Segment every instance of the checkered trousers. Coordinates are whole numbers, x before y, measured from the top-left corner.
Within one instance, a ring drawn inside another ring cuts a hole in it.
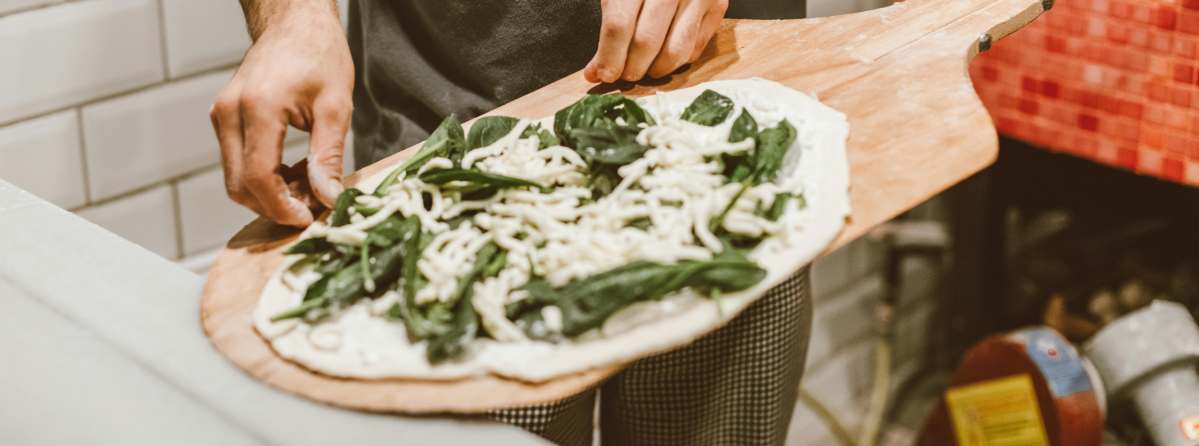
[[[518,426],[563,446],[592,445],[595,402],[599,399],[600,438],[605,445],[701,446],[712,445],[746,446],[783,444],[795,402],[804,366],[812,318],[808,272],[805,268],[768,292],[725,326],[679,349],[639,360],[595,388],[557,402],[491,412],[493,419]]]

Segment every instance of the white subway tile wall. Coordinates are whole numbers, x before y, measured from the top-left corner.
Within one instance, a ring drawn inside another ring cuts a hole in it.
[[[65,0],[4,0],[0,2],[0,15],[8,14],[14,12],[25,10],[56,3],[60,3]]]
[[[150,251],[170,259],[178,258],[179,254],[178,239],[176,231],[177,223],[173,189],[168,185],[164,185],[79,211],[75,214],[113,233],[137,244]]]
[[[153,0],[92,0],[73,2],[11,15],[0,18],[0,100],[0,124],[64,108],[161,81],[164,76],[157,3]]]
[[[82,124],[91,196],[92,200],[102,200],[218,164],[220,160],[219,147],[208,113],[215,97],[231,77],[232,71],[222,71],[160,86],[82,107]]]
[[[178,181],[177,185],[180,213],[180,223],[183,255],[187,256],[199,253],[207,249],[221,246],[248,223],[256,218],[256,214],[228,199],[225,192],[223,171],[219,168],[214,168]]]
[[[81,153],[77,111],[73,109],[0,128],[0,177],[61,207],[69,209],[81,206],[87,202],[85,190],[83,162]]]
[[[169,54],[168,65],[170,78],[175,78],[239,62],[250,45],[243,14],[238,2],[223,0],[162,0],[165,42]]]

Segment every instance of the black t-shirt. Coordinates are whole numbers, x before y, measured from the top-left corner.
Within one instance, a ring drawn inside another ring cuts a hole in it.
[[[463,122],[584,68],[597,49],[601,19],[600,0],[353,0],[350,5],[348,35],[356,71],[353,122],[356,165],[364,166],[424,140],[443,118],[454,112]],[[730,0],[728,18],[780,19],[803,18],[807,0]]]

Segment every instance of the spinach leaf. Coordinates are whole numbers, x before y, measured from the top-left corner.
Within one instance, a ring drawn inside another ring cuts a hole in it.
[[[287,255],[302,254],[321,254],[333,251],[333,244],[324,237],[316,237],[302,240],[284,252]]]
[[[469,345],[477,336],[479,321],[472,302],[473,287],[460,292],[454,311],[455,316],[452,322],[453,327],[447,331],[431,338],[426,348],[426,357],[430,364],[437,364],[460,357],[465,354]]]
[[[407,234],[408,227],[404,221],[398,217],[393,215],[367,231],[366,244],[370,244],[382,247],[390,246],[399,241]]]
[[[368,206],[363,204],[356,203],[352,206],[358,214],[365,216],[369,216],[373,215],[381,209]]]
[[[487,116],[478,119],[472,126],[466,139],[468,150],[472,150],[481,147],[489,146],[512,131],[513,128],[519,123],[519,119],[505,116]]]
[[[374,191],[374,195],[381,197],[385,195],[388,188],[395,183],[401,173],[416,171],[430,160],[436,157],[444,157],[453,161],[455,165],[459,164],[467,149],[467,145],[463,130],[460,123],[454,114],[446,117],[443,121],[424,143],[417,153],[387,176]]]
[[[725,121],[734,108],[733,101],[729,98],[711,90],[704,90],[685,110],[681,117],[682,119],[706,126],[715,126]]]
[[[546,194],[552,190],[531,181],[473,170],[454,168],[456,169],[430,169],[419,177],[425,183],[439,186],[454,181],[462,181],[470,183],[465,189],[492,188],[500,189],[507,188],[532,187]]]
[[[354,188],[347,188],[338,196],[333,213],[330,219],[330,226],[335,227],[344,226],[350,222],[350,216],[348,210],[355,202],[356,197],[363,195],[361,190]]]
[[[303,317],[307,315],[310,311],[324,307],[327,301],[326,298],[321,297],[316,299],[304,301],[301,305],[296,308],[276,315],[271,317],[271,322],[276,322],[283,320]]]
[[[734,122],[730,132],[728,142],[732,143],[739,142],[749,138],[756,139],[759,133],[757,122],[747,110],[743,110],[742,112]]]
[[[601,164],[596,164],[590,165],[590,173],[586,186],[592,190],[592,200],[598,200],[607,195],[618,186],[622,179],[618,172],[618,166]]]
[[[537,137],[539,141],[539,150],[554,146],[559,145],[559,140],[548,130],[541,129],[540,123],[534,123],[527,127],[521,136],[522,139],[532,137]]]
[[[788,150],[797,137],[797,130],[784,119],[776,127],[764,130],[759,134],[757,150],[754,159],[754,176],[757,183],[772,181],[776,178],[782,166],[783,161]]]
[[[627,226],[636,228],[647,232],[652,224],[649,217],[641,217],[634,219],[627,222]]]
[[[573,129],[570,134],[576,145],[576,151],[586,159],[592,162],[621,166],[625,165],[642,158],[648,149],[637,142],[636,138],[640,131],[639,128],[616,125],[613,123],[593,127]]]
[[[571,135],[571,131],[578,128],[594,127],[609,124],[616,124],[617,117],[623,119],[625,126],[637,128],[639,124],[655,125],[653,118],[632,99],[620,94],[611,95],[587,95],[575,103],[559,111],[555,115],[554,132],[562,144],[568,147],[577,148],[576,143]]]
[[[785,213],[786,205],[792,197],[792,194],[788,193],[777,193],[775,198],[768,212],[766,213],[765,218],[771,221],[776,221]]]
[[[472,270],[460,280],[455,301],[455,315],[453,328],[431,339],[428,344],[426,354],[430,364],[436,364],[457,358],[465,353],[469,345],[477,336],[479,321],[473,306],[473,284],[477,281],[499,272],[506,257],[506,252],[501,252],[495,243],[487,243],[477,254]]]
[[[710,220],[709,223],[709,231],[714,232],[723,225],[723,220],[735,205],[736,203],[748,188],[748,184],[742,183],[739,191],[734,195],[729,203],[717,217]]]
[[[674,265],[664,265],[646,261],[638,261],[555,288],[541,280],[532,281],[522,288],[530,293],[524,308],[511,305],[505,309],[510,315],[537,306],[556,305],[563,313],[563,334],[568,337],[574,337],[601,325],[614,313],[637,301],[657,300],[670,293],[688,287],[704,293],[718,288],[722,291],[740,291],[760,282],[765,276],[765,271],[752,262],[728,259],[716,259],[706,262],[684,261]]]

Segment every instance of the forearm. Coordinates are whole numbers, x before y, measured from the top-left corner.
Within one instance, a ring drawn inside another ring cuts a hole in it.
[[[325,24],[330,22],[340,23],[337,0],[239,0],[246,20],[248,31],[253,41],[257,42],[258,38],[269,29],[286,24],[302,26],[306,25]]]

